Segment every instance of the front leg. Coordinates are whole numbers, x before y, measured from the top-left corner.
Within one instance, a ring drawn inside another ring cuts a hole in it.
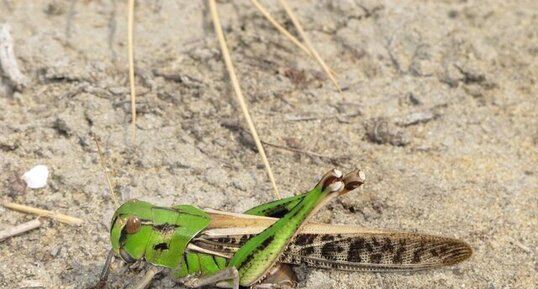
[[[109,250],[107,257],[100,276],[99,282],[93,286],[92,286],[87,289],[101,289],[105,288],[106,284],[110,271],[111,264],[113,260],[114,256],[114,252],[113,250]]]

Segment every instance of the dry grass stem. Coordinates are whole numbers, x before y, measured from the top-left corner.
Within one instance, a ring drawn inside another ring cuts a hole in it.
[[[98,141],[94,136],[94,139],[96,146],[100,163],[102,169],[105,175],[105,176],[110,194],[116,208],[120,206],[120,203],[113,189],[113,186],[107,170],[107,169],[100,146]]]
[[[209,0],[209,6],[214,27],[221,49],[222,53],[230,79],[239,103],[253,138],[264,163],[269,178],[274,190],[274,194],[277,199],[280,199],[280,195],[273,174],[272,170],[264,149],[252,120],[244,97],[240,88],[239,82],[227,47],[219,18],[215,0]]]
[[[25,213],[33,214],[38,216],[51,218],[56,220],[60,222],[72,225],[79,225],[84,221],[78,218],[51,211],[22,205],[10,202],[5,202],[3,206],[10,209]]]
[[[331,70],[323,60],[317,52],[306,35],[300,23],[292,11],[287,1],[288,0],[279,0],[284,9],[292,21],[302,39],[315,58],[322,67],[324,71],[328,76],[331,80],[339,92],[342,93],[342,91],[336,79]]]
[[[310,157],[315,157],[325,159],[336,160],[339,158],[337,157],[329,156],[306,150],[299,149],[281,145],[277,144],[270,143],[263,141],[263,144],[279,149],[298,153],[306,155]]]
[[[274,19],[264,7],[256,0],[250,0],[253,4],[260,12],[278,31],[284,35],[298,47],[309,56],[317,60],[309,48],[304,45],[294,36]],[[335,75],[337,74],[329,66],[328,68],[331,73],[326,75],[330,78],[330,74]]]
[[[133,39],[134,8],[135,0],[129,0],[128,5],[128,56],[129,72],[130,94],[131,103],[132,127],[132,137],[133,143],[136,138],[136,100],[135,79],[134,62]]]
[[[0,242],[4,241],[4,240],[9,238],[26,232],[40,227],[42,224],[41,220],[37,219],[31,221],[23,223],[19,225],[0,231]]]
[[[532,253],[532,249],[518,241],[510,237],[508,239],[512,244],[516,246],[522,250],[527,253]]]
[[[253,4],[260,12],[278,31],[284,35],[303,51],[308,55],[308,56],[313,57],[313,56],[310,50],[305,46],[295,37],[291,34],[273,18],[265,8],[256,0],[250,0]]]

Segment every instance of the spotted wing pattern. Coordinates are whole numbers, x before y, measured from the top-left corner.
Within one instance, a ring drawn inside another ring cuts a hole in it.
[[[468,244],[456,239],[423,234],[386,231],[358,233],[344,234],[303,233],[298,235],[288,246],[280,258],[279,262],[290,264],[305,264],[312,267],[354,271],[409,271],[448,266],[458,263],[472,256],[472,250]],[[220,236],[216,238],[199,238],[194,240],[194,244],[202,248],[230,256],[245,242],[253,235],[236,235],[234,236]]]
[[[473,250],[465,243],[456,239],[420,234],[396,232],[384,232],[382,233],[340,234],[333,235],[313,234],[301,234],[287,247],[279,262],[293,264],[305,264],[312,267],[354,271],[405,271],[425,269],[452,265],[460,262],[470,257]]]

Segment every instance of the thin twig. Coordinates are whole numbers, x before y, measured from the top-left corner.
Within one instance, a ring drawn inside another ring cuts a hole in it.
[[[41,226],[42,225],[42,221],[38,218],[38,219],[23,223],[19,225],[0,231],[0,242],[1,242],[6,239],[26,232],[37,228]]]
[[[134,10],[135,0],[129,0],[128,5],[128,53],[129,71],[130,93],[131,102],[132,128],[132,137],[133,143],[136,138],[136,101],[135,80],[134,63],[133,40],[133,36]]]
[[[312,52],[305,46],[294,36],[284,27],[278,23],[260,3],[256,0],[250,0],[253,4],[259,11],[277,30],[288,38],[294,44],[309,56],[313,58],[317,61]],[[329,67],[328,67],[331,74],[335,75],[335,72]],[[330,77],[329,75],[328,73],[328,77]]]
[[[2,205],[7,208],[21,212],[28,213],[40,216],[45,217],[51,218],[63,223],[74,225],[79,225],[84,221],[78,218],[47,210],[31,207],[10,202],[7,202]]]
[[[113,189],[112,183],[108,173],[107,169],[99,143],[96,137],[94,137],[94,139],[96,146],[100,162],[101,167],[104,172],[108,187],[113,201],[116,208],[120,206],[119,200],[118,199]]]
[[[156,275],[162,271],[163,270],[152,266],[151,268],[147,270],[144,276],[133,288],[134,289],[144,289],[148,287],[151,283],[153,279],[155,276]]]
[[[325,72],[329,77],[339,92],[342,93],[342,91],[334,76],[327,65],[320,56],[315,49],[306,35],[300,23],[292,11],[287,1],[288,0],[279,0],[279,1],[288,15],[291,19],[299,34],[303,40],[306,45],[312,53],[315,58],[322,67]]]
[[[341,121],[342,121],[346,118],[356,117],[357,116],[361,114],[361,111],[357,110],[357,111],[349,113],[341,114],[333,114],[321,115],[317,114],[293,115],[286,115],[285,117],[286,121],[309,121],[316,120],[337,119]]]
[[[274,194],[277,199],[280,199],[280,195],[273,174],[272,170],[264,149],[252,120],[245,100],[240,87],[239,83],[225,40],[219,18],[215,0],[208,0],[211,13],[212,20],[218,39],[228,72],[233,87],[239,103],[254,140],[257,148],[262,158],[268,175],[274,190]]]
[[[514,239],[510,237],[508,237],[508,240],[514,245],[518,247],[522,250],[527,253],[532,253],[532,251],[529,247]]]
[[[263,141],[262,142],[263,144],[276,148],[280,149],[299,153],[304,154],[311,157],[326,158],[324,159],[337,160],[338,158],[339,157],[335,157],[324,155],[314,152],[291,147],[270,143]]]
[[[260,12],[278,31],[283,34],[290,40],[298,47],[309,56],[313,58],[313,56],[310,50],[300,42],[297,38],[292,35],[270,15],[268,11],[256,0],[250,0],[253,4]]]
[[[13,46],[13,40],[10,33],[10,27],[8,23],[0,25],[0,69],[16,90],[21,90],[28,84],[28,80],[26,76],[22,74],[18,67],[15,56]]]

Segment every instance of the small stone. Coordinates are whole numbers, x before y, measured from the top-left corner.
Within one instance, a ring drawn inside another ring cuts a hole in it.
[[[429,111],[423,111],[421,112],[415,112],[408,115],[407,115],[405,119],[398,123],[401,125],[404,126],[416,125],[415,124],[430,122],[429,121],[435,118],[435,114],[433,112]]]
[[[27,288],[38,289],[45,288],[42,281],[38,280],[23,280],[18,284],[18,288]]]
[[[61,251],[61,247],[59,246],[55,246],[57,247],[52,248],[50,252],[50,255],[54,257],[56,257]]]
[[[398,129],[392,125],[388,123],[387,119],[381,118],[373,119],[373,120],[366,124],[366,128],[367,132],[366,134],[369,141],[380,144],[389,144],[395,146],[407,146],[410,142],[409,138],[405,132]]]
[[[35,189],[45,187],[47,184],[47,182],[49,171],[46,165],[37,165],[30,170],[26,172],[23,174],[22,178],[26,183],[29,188]]]

